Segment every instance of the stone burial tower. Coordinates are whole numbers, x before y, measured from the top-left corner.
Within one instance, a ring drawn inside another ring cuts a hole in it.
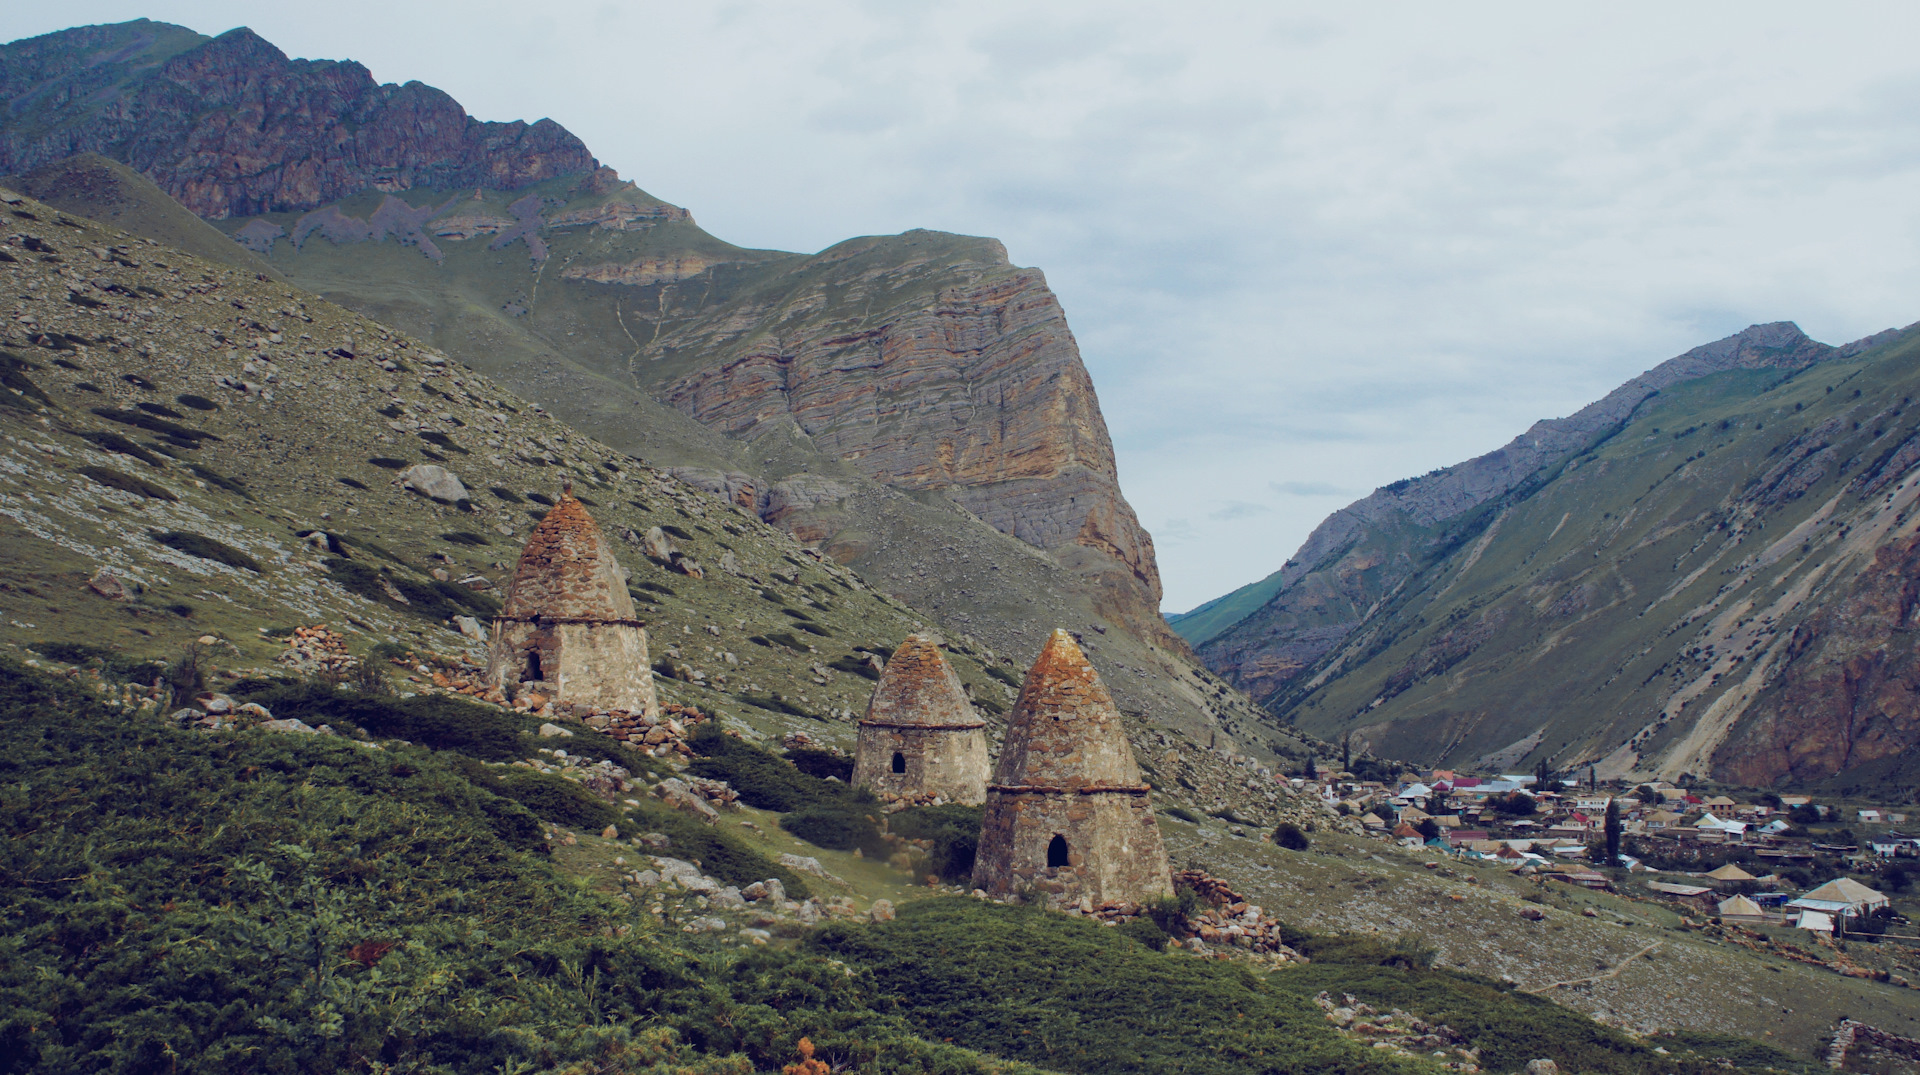
[[[1111,696],[1069,632],[1054,631],[1027,676],[1012,714],[987,798],[973,884],[993,895],[1030,894],[1055,904],[1079,901],[1144,903],[1173,894],[1169,864],[1149,798]]]
[[[532,532],[518,560],[507,601],[493,621],[487,678],[499,690],[537,691],[556,703],[649,714],[657,713],[647,639],[612,548],[583,505],[572,495],[569,481],[558,500]]]
[[[853,784],[870,789],[882,798],[930,799],[936,796],[947,802],[977,805],[985,801],[990,759],[984,727],[967,698],[962,683],[931,637],[914,633],[895,650],[875,687],[865,718],[860,721]]]

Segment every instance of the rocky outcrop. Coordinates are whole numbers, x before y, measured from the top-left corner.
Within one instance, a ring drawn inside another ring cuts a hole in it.
[[[1920,535],[1880,547],[1870,567],[1854,579],[1846,597],[1830,602],[1795,628],[1787,647],[1786,660],[1773,687],[1756,699],[1744,722],[1713,756],[1715,777],[1749,786],[1767,786],[1784,781],[1818,779],[1877,761],[1896,758],[1920,744],[1920,656],[1908,640],[1920,619]]]
[[[1453,538],[1448,525],[1544,476],[1555,465],[1611,436],[1651,398],[1681,382],[1731,370],[1798,370],[1825,359],[1858,353],[1888,338],[1885,332],[1839,349],[1813,340],[1788,321],[1755,326],[1670,359],[1568,417],[1541,421],[1497,451],[1422,476],[1395,482],[1329,516],[1270,581],[1275,593],[1264,606],[1197,647],[1211,669],[1260,699],[1274,696],[1336,647],[1385,597],[1424,565]]]
[[[1160,587],[1152,542],[1119,490],[1113,451],[1093,387],[1058,301],[1038,271],[1013,267],[996,241],[913,231],[900,237],[852,241],[793,267],[748,311],[738,299],[719,309],[685,309],[705,300],[710,288],[665,291],[661,324],[671,332],[647,350],[653,355],[701,354],[706,359],[661,386],[659,393],[671,406],[731,436],[747,440],[790,423],[818,449],[878,482],[909,491],[944,493],[991,526],[1055,554],[1094,586],[1102,612],[1153,637],[1167,635],[1157,615]],[[795,488],[789,501],[817,501],[813,490]]]
[[[0,49],[0,93],[15,118],[0,135],[0,175],[24,172],[79,152],[96,152],[130,164],[201,216],[215,219],[274,211],[313,209],[370,187],[390,192],[419,187],[513,189],[560,176],[595,174],[599,166],[580,140],[552,121],[496,123],[473,120],[449,95],[420,83],[380,84],[357,62],[293,60],[245,27],[208,40],[177,27],[144,21],[80,28],[11,43]]]

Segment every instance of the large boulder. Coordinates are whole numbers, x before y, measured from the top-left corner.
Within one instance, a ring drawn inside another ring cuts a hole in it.
[[[456,475],[445,468],[432,464],[417,464],[402,472],[400,479],[401,485],[408,490],[439,502],[453,503],[470,498],[468,490]]]

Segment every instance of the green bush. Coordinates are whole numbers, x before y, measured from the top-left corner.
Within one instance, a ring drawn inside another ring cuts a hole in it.
[[[832,776],[844,783],[851,783],[854,759],[823,749],[802,747],[786,750],[783,757],[804,775],[823,780]]]
[[[1124,931],[1041,910],[946,897],[905,904],[895,922],[875,925],[832,924],[817,931],[809,945],[871,974],[880,990],[897,995],[901,1014],[922,1035],[1065,1072],[1213,1075],[1382,1071],[1371,1050],[1333,1033],[1307,998],[1280,991],[1239,964],[1172,958],[1153,953]]]
[[[305,683],[261,692],[251,698],[269,709],[278,718],[296,718],[314,726],[331,723],[343,731],[355,725],[376,738],[402,739],[435,749],[453,751],[486,761],[518,760],[528,751],[519,734],[527,721],[501,709],[458,700],[442,695],[420,695],[407,699],[391,699],[333,690],[323,685]]]
[[[1307,851],[1310,846],[1310,841],[1297,825],[1291,822],[1281,822],[1273,832],[1272,839],[1277,846],[1290,851]]]
[[[1129,920],[1117,928],[1122,934],[1138,941],[1153,951],[1164,951],[1170,939],[1169,935],[1150,917],[1140,916]]]
[[[153,482],[109,468],[94,466],[78,467],[78,473],[100,485],[132,494],[162,501],[177,501],[178,497],[171,491]]]
[[[983,807],[954,804],[915,807],[887,816],[889,832],[907,839],[925,839],[933,842],[926,867],[948,882],[965,883],[972,876],[982,824]]]
[[[776,755],[724,733],[713,723],[700,725],[688,740],[690,747],[700,755],[689,766],[688,772],[696,776],[727,781],[745,805],[783,813],[814,804],[830,804],[846,795],[845,789],[805,775]]]
[[[86,431],[78,434],[80,438],[110,452],[129,456],[149,465],[157,467],[162,465],[162,460],[156,455],[122,435],[109,431]]]
[[[155,542],[189,555],[257,573],[262,571],[261,565],[249,555],[206,536],[186,531],[154,531],[147,535]]]
[[[782,829],[816,846],[832,850],[852,850],[857,848],[867,855],[885,857],[888,849],[873,816],[877,811],[871,808],[861,808],[849,802],[804,806],[783,815],[779,822]]]

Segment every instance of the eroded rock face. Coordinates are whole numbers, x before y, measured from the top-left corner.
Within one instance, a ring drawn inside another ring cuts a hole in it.
[[[860,728],[852,782],[880,794],[909,797],[939,796],[951,802],[978,804],[984,801],[989,767],[989,754],[983,723],[968,700],[962,682],[929,636],[915,633],[899,645],[881,675]]]
[[[1713,757],[1713,777],[1752,786],[1768,786],[1784,780],[1816,780],[1868,763],[1896,757],[1920,744],[1920,657],[1908,639],[1920,616],[1920,535],[1880,547],[1871,566],[1854,581],[1849,596],[1822,609],[1795,628],[1780,675]]]
[[[1049,551],[1096,586],[1102,611],[1153,637],[1165,635],[1157,611],[1161,591],[1152,542],[1119,490],[1113,451],[1094,390],[1058,301],[1039,271],[1012,267],[998,241],[910,232],[904,236],[842,244],[787,272],[777,292],[688,318],[668,302],[670,334],[657,348],[666,354],[699,353],[710,357],[661,387],[662,399],[705,424],[744,440],[789,421],[820,449],[895,489],[944,492],[992,527]],[[827,489],[775,490],[776,499],[811,507]],[[743,318],[779,329],[742,338]],[[782,519],[794,508],[769,503],[770,514]],[[864,313],[851,322],[844,314],[855,302]]]
[[[245,27],[208,39],[178,27],[143,20],[118,25],[82,27],[12,43],[0,51],[0,97],[11,103],[35,101],[41,121],[0,132],[0,174],[20,173],[80,152],[98,152],[130,164],[204,218],[315,208],[372,186],[390,192],[417,187],[513,189],[551,178],[594,172],[599,166],[580,140],[552,121],[497,123],[474,121],[449,95],[420,83],[378,84],[359,63],[293,60]]]
[[[1056,629],[1029,672],[1012,715],[987,799],[973,885],[997,896],[1032,889],[1052,903],[1121,901],[1143,903],[1172,894],[1170,867],[1148,796],[1112,698],[1070,634]]]

